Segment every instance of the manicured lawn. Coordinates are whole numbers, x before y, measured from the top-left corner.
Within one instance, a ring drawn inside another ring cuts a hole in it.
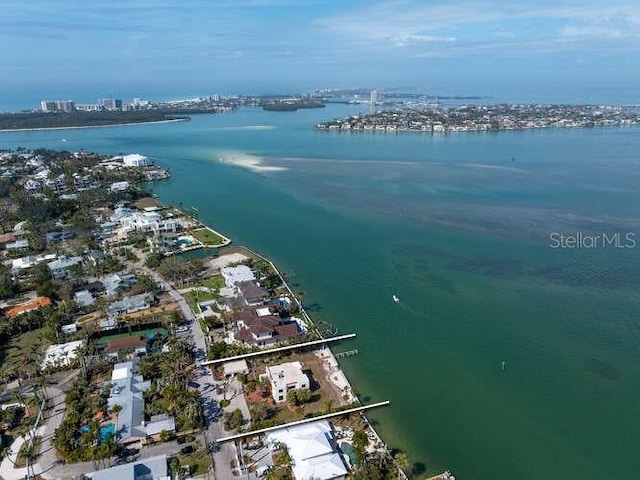
[[[214,290],[218,291],[225,286],[225,281],[222,275],[216,275],[209,278],[199,280],[198,283],[200,286],[207,287]]]
[[[198,308],[197,303],[215,299],[217,298],[217,294],[210,292],[206,292],[198,291],[200,292],[190,291],[183,295],[185,299],[195,314],[201,313],[200,309]]]
[[[212,231],[208,229],[199,229],[201,230],[196,230],[190,233],[192,236],[203,244],[208,245],[215,246],[224,244],[224,239]]]

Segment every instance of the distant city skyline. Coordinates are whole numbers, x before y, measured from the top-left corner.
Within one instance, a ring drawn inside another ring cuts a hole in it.
[[[81,102],[110,97],[166,98],[189,95],[284,92],[302,92],[325,87],[358,87],[383,88],[406,85],[433,94],[489,95],[504,98],[573,98],[583,100],[639,101],[636,89],[640,76],[636,55],[640,50],[640,3],[623,0],[605,3],[593,0],[571,1],[468,1],[455,3],[440,1],[351,1],[235,0],[203,2],[190,0],[96,1],[67,0],[62,2],[8,0],[3,3],[0,33],[6,46],[0,55],[4,75],[0,83],[0,110],[11,106],[34,107],[44,98],[74,98]]]

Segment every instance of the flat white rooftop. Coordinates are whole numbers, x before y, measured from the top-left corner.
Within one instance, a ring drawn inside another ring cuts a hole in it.
[[[77,351],[84,343],[83,339],[62,344],[56,344],[52,345],[46,350],[44,358],[41,365],[41,369],[43,370],[51,366],[68,366],[77,356]]]

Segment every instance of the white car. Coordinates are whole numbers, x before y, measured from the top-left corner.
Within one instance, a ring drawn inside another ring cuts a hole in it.
[[[174,329],[175,334],[176,333],[183,333],[188,331],[189,329],[189,327],[187,326],[179,326]]]
[[[256,471],[257,476],[261,477],[267,474],[273,468],[270,466],[262,465],[257,468]]]

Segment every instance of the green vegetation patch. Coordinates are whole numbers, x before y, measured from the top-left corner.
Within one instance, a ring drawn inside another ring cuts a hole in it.
[[[224,239],[219,235],[210,230],[211,229],[204,229],[196,230],[190,233],[194,238],[202,243],[202,244],[207,245],[215,246],[224,244]]]
[[[209,471],[211,464],[210,457],[206,451],[202,450],[198,450],[190,454],[178,454],[177,457],[181,467],[189,466],[189,472],[191,476],[202,475]]]

